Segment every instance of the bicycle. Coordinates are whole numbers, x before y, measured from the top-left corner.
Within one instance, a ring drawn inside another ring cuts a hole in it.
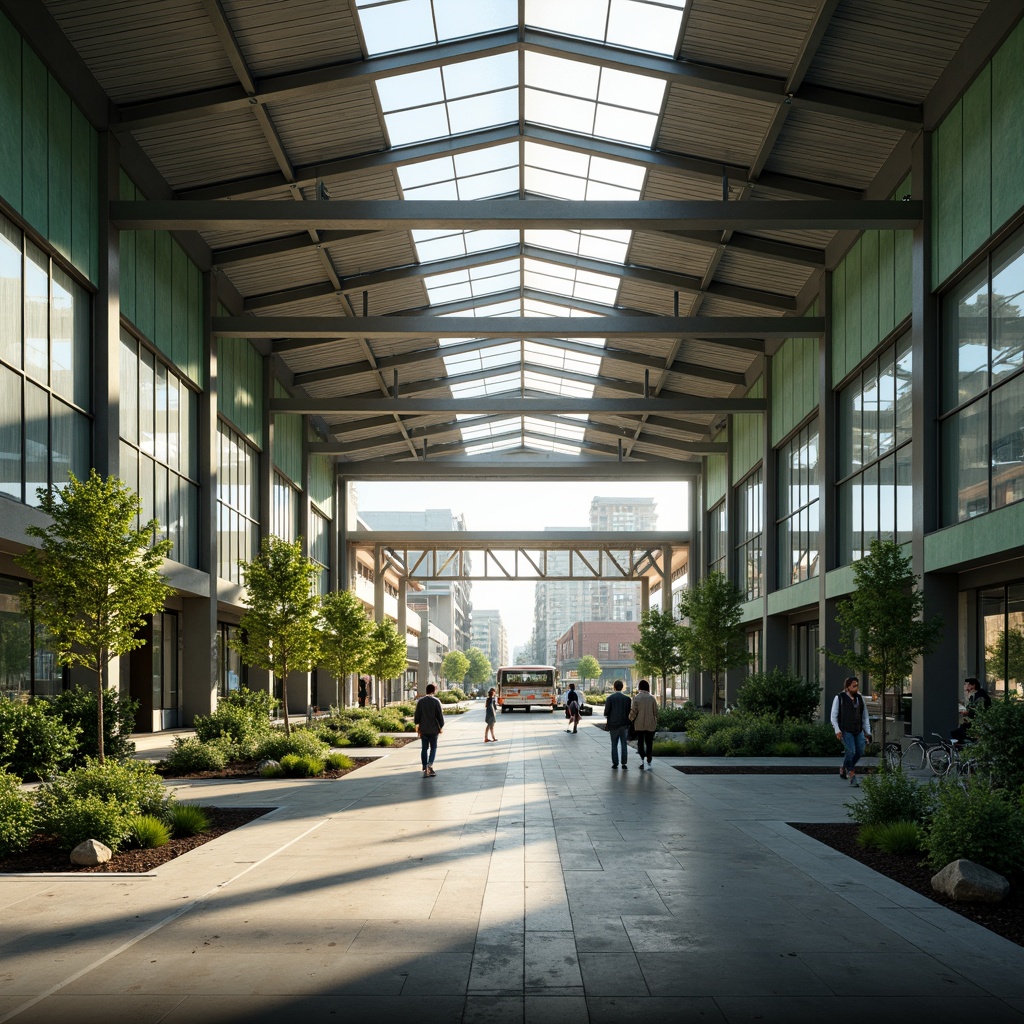
[[[905,752],[898,741],[886,743],[884,750],[884,759],[889,768],[893,769],[902,766],[914,771],[923,769],[926,764],[936,776],[943,777],[954,771],[959,775],[969,775],[973,768],[973,762],[961,758],[961,748],[957,742],[943,739],[939,733],[932,733],[939,739],[937,743],[927,744],[922,736],[912,736]]]

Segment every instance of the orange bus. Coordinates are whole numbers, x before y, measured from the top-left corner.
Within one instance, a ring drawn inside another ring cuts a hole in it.
[[[558,671],[552,666],[512,666],[497,668],[497,700],[503,714],[519,708],[529,713],[534,707],[553,713],[556,707],[558,683]]]

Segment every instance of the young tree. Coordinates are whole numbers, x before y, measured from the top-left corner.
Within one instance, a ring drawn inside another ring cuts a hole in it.
[[[986,673],[990,679],[1006,681],[1008,689],[1012,689],[1012,683],[1024,684],[1024,630],[1012,626],[1007,630],[1000,630],[992,643],[986,647]]]
[[[38,489],[40,508],[53,520],[48,527],[28,527],[26,533],[40,541],[40,548],[31,548],[15,560],[37,579],[27,596],[27,611],[34,615],[36,623],[48,631],[60,665],[80,665],[96,673],[98,760],[104,762],[104,674],[110,661],[144,645],[145,641],[138,636],[147,616],[160,612],[171,589],[159,574],[162,563],[173,547],[171,540],[153,541],[160,524],[154,519],[135,527],[141,509],[139,499],[123,482],[111,476],[104,480],[92,469],[88,480],[80,481],[72,474],[66,487],[52,490]]]
[[[317,565],[302,555],[300,541],[289,543],[274,536],[263,540],[259,554],[249,562],[240,561],[246,593],[244,600],[246,609],[240,621],[238,634],[231,644],[247,665],[272,672],[281,685],[285,732],[290,735],[287,678],[291,671],[309,672],[319,657],[318,597],[316,587],[319,570]]]
[[[378,707],[382,705],[382,680],[398,678],[404,674],[408,665],[407,641],[405,637],[399,634],[393,622],[386,618],[381,621],[373,624],[371,629],[368,658],[364,668],[377,679]]]
[[[670,609],[664,611],[654,608],[643,613],[639,626],[639,641],[631,645],[639,672],[662,678],[662,695],[663,703],[667,692],[667,678],[680,670],[679,645],[679,625]]]
[[[350,590],[327,593],[321,600],[320,645],[320,660],[324,667],[341,682],[349,673],[365,672],[372,636],[372,624],[361,601]]]
[[[494,672],[487,655],[479,647],[472,647],[465,653],[470,664],[465,678],[466,682],[474,686],[478,686],[488,681]]]
[[[893,541],[874,540],[869,554],[853,564],[855,590],[849,597],[838,603],[836,614],[842,648],[838,653],[822,649],[835,663],[869,675],[872,687],[882,694],[883,708],[880,739],[883,750],[885,743],[884,693],[895,690],[910,674],[918,658],[934,649],[940,640],[944,625],[938,616],[924,622],[921,618],[925,595],[915,587],[921,577],[912,572],[912,559]]]
[[[453,650],[448,652],[442,660],[441,667],[442,675],[449,684],[460,685],[465,678],[470,666],[469,660],[462,652]]]
[[[711,672],[713,682],[712,715],[718,714],[718,702],[722,673],[727,670],[749,664],[750,656],[746,648],[745,632],[741,623],[741,606],[744,596],[722,572],[713,571],[682,593],[679,608],[680,619],[689,619],[689,625],[679,625],[679,648],[682,664],[700,672]]]
[[[580,659],[577,665],[577,672],[580,678],[582,687],[585,691],[587,679],[599,679],[603,669],[595,656],[591,655],[583,655]]]

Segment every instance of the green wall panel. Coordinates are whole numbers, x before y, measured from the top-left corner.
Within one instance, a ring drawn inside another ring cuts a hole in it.
[[[47,177],[48,195],[48,238],[61,256],[70,261],[72,251],[71,240],[71,211],[72,189],[71,175],[72,157],[71,100],[50,78],[48,84],[48,173]]]
[[[159,349],[177,365],[181,366],[183,361],[173,329],[172,306],[173,282],[173,260],[172,239],[167,232],[160,231],[154,233],[154,321],[153,332],[150,336]]]
[[[732,419],[732,443],[730,447],[732,463],[731,480],[737,481],[747,474],[763,458],[763,414],[735,414]],[[751,387],[747,393],[747,397],[756,398],[764,398],[764,385],[763,378],[759,378]]]
[[[275,466],[301,487],[305,485],[302,476],[302,446],[303,416],[278,413],[274,415],[274,437],[273,454]],[[275,383],[275,397],[282,398],[289,397],[287,392],[280,383]]]
[[[310,455],[310,498],[314,505],[328,518],[333,518],[334,494],[334,465],[330,457],[319,455]]]
[[[705,510],[709,509],[719,502],[725,495],[729,486],[729,460],[727,455],[709,455],[706,459],[706,467]],[[729,442],[729,430],[725,428],[712,437],[715,442]]]
[[[96,202],[98,135],[6,17],[0,14],[0,197],[89,280],[96,283],[98,262],[98,207]]]
[[[832,302],[830,340],[833,365],[833,384],[848,372],[846,368],[849,364],[847,345],[845,321],[846,293],[846,264],[844,260],[834,270],[832,276]]]
[[[963,135],[962,124],[962,105],[958,104],[943,122],[936,134],[936,150],[934,154],[934,193],[937,210],[934,260],[939,279],[945,279],[961,264],[963,251],[962,168]]]
[[[877,266],[878,264],[877,287],[878,321],[879,333],[883,337],[891,332],[897,323],[896,310],[895,262],[896,258],[895,231],[877,231],[878,245]]]
[[[263,436],[262,431],[263,415],[262,379],[263,369],[262,358],[247,339],[221,338],[218,343],[218,412],[258,447],[263,448]],[[222,308],[221,315],[226,314]]]
[[[770,593],[767,597],[767,613],[771,615],[785,613],[818,604],[820,584],[818,578],[812,578]]]
[[[785,341],[773,358],[772,369],[772,394],[769,399],[772,412],[772,445],[777,445],[809,414],[816,409],[819,403],[818,370],[818,338],[792,338]]]
[[[937,571],[954,567],[968,567],[975,562],[988,559],[1004,553],[1024,536],[1024,502],[1018,502],[954,526],[940,530],[925,537],[925,571]]]
[[[992,221],[991,138],[992,99],[991,88],[991,69],[987,66],[963,98],[962,136],[963,140],[962,259],[967,257],[985,244],[990,233]]]
[[[145,337],[155,343],[155,297],[154,293],[155,271],[155,238],[154,231],[136,231],[136,284],[134,324]]]
[[[862,349],[869,345],[871,340],[880,338],[879,293],[879,246],[878,231],[866,231],[859,240],[861,263],[861,344]]]
[[[44,236],[48,234],[48,75],[44,66],[31,50],[22,46],[22,142],[23,158],[21,215]]]
[[[20,142],[22,135],[22,103],[21,38],[7,19],[0,14],[0,140],[5,140],[0,146],[0,194],[12,208],[20,211],[22,199],[22,155]]]
[[[1024,23],[1020,23],[991,61],[992,74],[991,163],[992,171],[992,231],[996,230],[1016,213],[1024,203],[1024,120],[1021,115],[1024,104]]]

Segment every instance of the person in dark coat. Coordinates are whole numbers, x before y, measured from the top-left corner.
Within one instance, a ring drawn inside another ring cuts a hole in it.
[[[612,762],[613,769],[619,768],[621,751],[621,763],[623,770],[627,769],[629,716],[632,700],[623,692],[624,682],[620,678],[613,682],[614,691],[606,700],[604,713],[609,734],[611,738]]]
[[[421,763],[424,777],[432,777],[436,774],[433,765],[437,749],[439,735],[443,732],[444,724],[443,706],[434,694],[437,688],[433,683],[427,683],[425,696],[418,699],[413,717],[417,732],[421,740]]]

